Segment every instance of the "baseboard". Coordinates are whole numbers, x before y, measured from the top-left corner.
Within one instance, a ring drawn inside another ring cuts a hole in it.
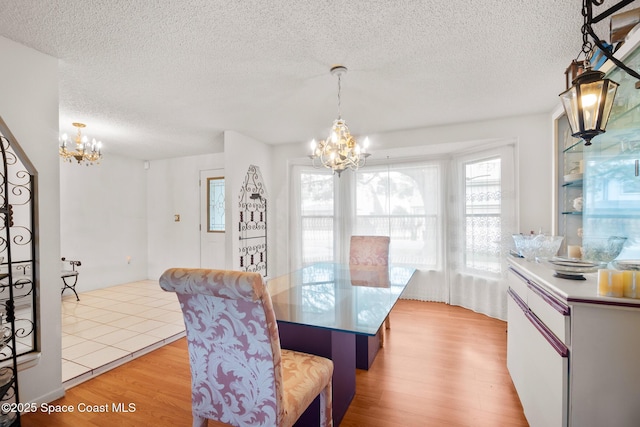
[[[48,403],[58,399],[64,397],[65,393],[65,389],[63,387],[59,387],[59,388],[52,391],[46,394],[41,396],[34,400],[28,403],[35,403],[38,405],[45,403]]]

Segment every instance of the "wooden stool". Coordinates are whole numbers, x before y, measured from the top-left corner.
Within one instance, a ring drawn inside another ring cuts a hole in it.
[[[70,289],[75,295],[78,302],[79,301],[79,297],[75,289],[77,283],[79,272],[75,270],[75,266],[81,266],[81,262],[76,260],[67,260],[64,256],[60,260],[69,262],[73,270],[62,270],[61,276],[63,283],[63,287],[61,293],[61,297],[66,289]],[[73,277],[73,283],[66,282],[71,280]]]

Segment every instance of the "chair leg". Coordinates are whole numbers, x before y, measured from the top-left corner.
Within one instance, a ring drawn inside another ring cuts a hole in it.
[[[193,414],[193,422],[192,426],[195,427],[207,427],[208,423],[208,419],[203,417],[201,417],[195,414]]]
[[[332,381],[330,378],[327,386],[321,391],[320,396],[320,427],[333,427],[332,402]]]
[[[72,276],[68,276],[62,277],[62,280],[64,285],[61,292],[61,297],[66,289],[71,289],[75,295],[77,300],[78,301],[79,301],[79,297],[75,289],[75,287],[77,283],[78,275],[75,275],[73,284],[68,284],[66,280],[68,278]]]
[[[380,348],[384,347],[385,343],[386,333],[386,329],[390,329],[390,321],[389,316],[387,316],[384,322],[384,326],[380,327],[379,332],[378,330],[380,342]]]

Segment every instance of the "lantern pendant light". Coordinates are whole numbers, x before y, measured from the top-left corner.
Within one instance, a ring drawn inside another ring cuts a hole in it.
[[[559,95],[571,128],[572,136],[583,139],[586,145],[591,145],[592,138],[605,132],[618,86],[616,82],[604,78],[605,73],[591,69],[591,58],[596,47],[599,53],[610,60],[618,67],[640,81],[640,74],[626,65],[619,59],[615,57],[608,46],[600,40],[591,26],[610,16],[635,0],[621,0],[605,10],[594,16],[593,11],[594,6],[602,6],[605,0],[583,0],[581,10],[584,21],[581,30],[583,40],[582,53],[585,58],[580,68],[580,62],[574,60],[567,71],[578,72],[585,70],[572,79],[572,86]],[[637,82],[635,88],[639,88]],[[593,39],[593,44],[589,39]]]
[[[560,97],[572,131],[572,136],[583,139],[586,146],[591,145],[591,139],[604,132],[609,118],[618,86],[616,82],[604,78],[604,72],[591,70],[586,60],[587,64],[586,70],[572,81],[572,87],[560,94]]]

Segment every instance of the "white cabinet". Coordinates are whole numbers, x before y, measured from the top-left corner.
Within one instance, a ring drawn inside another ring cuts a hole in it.
[[[598,296],[595,275],[589,275],[584,282],[555,278],[553,272],[539,264],[510,258],[508,312],[507,366],[531,427],[567,426],[572,427],[640,427],[640,299],[602,297]]]
[[[571,401],[574,406],[571,426],[585,426],[630,427],[640,426],[640,309],[590,304],[574,304],[572,308],[572,320],[578,327],[574,329],[574,341],[571,347],[572,354],[570,359],[572,372],[570,379]]]
[[[511,286],[508,301],[508,332],[507,365],[513,381],[522,403],[527,420],[532,427],[567,426],[568,419],[567,415],[568,385],[569,378],[568,349],[564,343],[538,316],[545,318],[545,314],[558,314],[561,318],[565,317],[548,305],[552,312],[535,312]],[[535,304],[547,304],[536,292],[530,293],[528,287],[524,298]],[[517,272],[509,271],[509,283],[516,286],[527,281]],[[562,330],[563,335],[568,335]]]

